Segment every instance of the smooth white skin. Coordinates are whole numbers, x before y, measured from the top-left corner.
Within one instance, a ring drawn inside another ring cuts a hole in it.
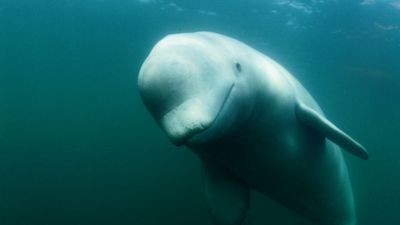
[[[299,123],[294,113],[295,103],[300,101],[322,114],[316,102],[293,76],[273,60],[242,43],[226,36],[208,32],[169,35],[156,45],[142,66],[139,77],[139,86],[144,103],[170,139],[176,144],[184,144],[198,154],[200,158],[221,165],[229,170],[252,188],[278,201],[321,225],[355,225],[355,215],[352,191],[347,169],[340,150],[336,145]],[[236,68],[236,63],[240,63],[241,71]]]
[[[248,76],[244,76],[238,71],[235,59],[227,57],[223,50],[224,46],[216,48],[215,44],[208,41],[206,36],[199,38],[199,34],[186,34],[184,35],[170,35],[161,40],[153,49],[141,67],[138,80],[141,95],[145,104],[163,130],[174,144],[180,145],[185,142],[198,143],[217,138],[228,133],[233,129],[235,116],[247,114],[236,109],[232,110],[229,114],[222,117],[218,116],[221,109],[226,107],[234,99],[237,104],[251,104],[251,102],[241,101],[240,98],[253,99],[245,92],[238,94],[237,89],[247,90],[251,88],[242,88],[249,83],[244,81]],[[235,107],[249,111],[249,107]],[[215,129],[219,132],[214,133]]]

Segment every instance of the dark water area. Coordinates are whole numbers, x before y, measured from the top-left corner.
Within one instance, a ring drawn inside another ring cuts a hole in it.
[[[173,146],[157,126],[141,102],[137,88],[137,75],[141,64],[155,43],[167,34],[205,30],[217,32],[239,39],[275,59],[293,73],[317,100],[329,119],[364,145],[370,151],[370,159],[364,162],[344,152],[352,181],[359,225],[389,225],[400,224],[400,146],[399,142],[400,124],[400,1],[339,1],[330,0],[312,1],[242,1],[215,1],[123,0],[117,1],[95,0],[60,0],[56,1],[0,0],[0,225],[90,224],[146,225],[155,224],[212,224],[205,205],[199,160],[187,149]],[[295,214],[265,197],[255,193],[245,225],[271,224],[311,224]]]

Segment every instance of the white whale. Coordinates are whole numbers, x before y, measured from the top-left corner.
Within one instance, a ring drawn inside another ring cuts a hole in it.
[[[325,118],[321,110],[313,98],[291,74],[275,61],[239,41],[219,34],[208,32],[199,32],[169,35],[158,42],[152,50],[140,69],[138,80],[139,89],[143,102],[163,131],[175,145],[185,145],[198,155],[203,163],[206,201],[212,217],[217,225],[238,225],[242,223],[249,204],[250,188],[262,193],[320,225],[354,225],[356,221],[354,201],[347,169],[340,147],[363,159],[368,159],[368,154],[363,147]]]

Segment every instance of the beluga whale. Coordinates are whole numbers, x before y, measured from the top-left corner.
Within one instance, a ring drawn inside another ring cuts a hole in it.
[[[202,162],[206,203],[213,221],[217,225],[242,225],[249,206],[250,191],[257,191],[318,225],[356,225],[356,214],[351,184],[342,149],[362,159],[368,159],[368,154],[365,148],[327,119],[315,100],[291,73],[271,58],[235,39],[212,32],[193,32],[167,35],[156,44],[140,68],[138,79],[138,86],[142,101],[158,125],[172,143],[177,146],[185,146],[196,154]]]

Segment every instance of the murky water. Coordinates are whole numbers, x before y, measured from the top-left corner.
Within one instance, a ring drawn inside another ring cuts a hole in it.
[[[0,0],[0,223],[5,225],[82,224],[175,224],[212,224],[205,205],[199,160],[187,149],[174,147],[157,127],[141,102],[136,86],[138,69],[151,48],[160,38],[170,33],[206,30],[222,33],[237,38],[275,59],[291,71],[314,96],[330,119],[364,145],[370,151],[370,160],[362,161],[345,153],[353,185],[359,225],[399,224],[400,198],[400,146],[398,142],[400,131],[400,2],[371,0],[355,1],[334,0],[308,1],[251,1],[127,0],[116,1],[96,0],[60,0],[56,1]],[[253,194],[252,203],[245,224],[311,224],[292,212],[261,195]]]

